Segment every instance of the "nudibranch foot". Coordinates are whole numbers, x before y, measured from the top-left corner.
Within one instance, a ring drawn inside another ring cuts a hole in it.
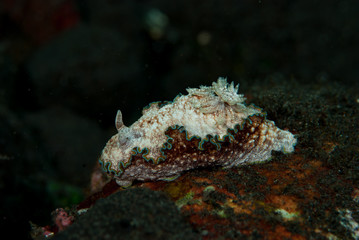
[[[116,117],[116,127],[119,132],[109,140],[101,155],[100,163],[104,171],[112,175],[120,186],[129,186],[134,180],[145,181],[165,180],[170,181],[175,179],[184,171],[200,167],[221,166],[226,168],[265,161],[270,159],[272,150],[288,153],[293,152],[296,140],[293,134],[288,131],[282,130],[275,126],[274,122],[266,119],[265,113],[259,108],[251,105],[247,107],[244,103],[244,96],[237,93],[239,85],[228,84],[224,78],[220,78],[210,87],[202,86],[198,89],[191,88],[187,90],[189,94],[176,97],[173,102],[162,104],[158,102],[151,104],[143,110],[143,116],[129,127],[124,126],[121,113],[119,110]]]
[[[133,182],[133,181],[128,180],[124,180],[116,179],[116,183],[120,186],[124,188],[127,188],[131,186]]]
[[[177,179],[177,178],[181,176],[181,174],[177,173],[179,174],[174,174],[174,175],[163,178],[158,179],[160,180],[163,181],[173,181]]]

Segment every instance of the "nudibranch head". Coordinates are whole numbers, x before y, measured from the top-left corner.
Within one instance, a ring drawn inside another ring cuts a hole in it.
[[[209,87],[205,86],[187,89],[188,95],[177,96],[171,103],[164,103],[156,102],[143,109],[143,116],[128,128],[123,124],[121,111],[118,111],[116,118],[116,126],[118,133],[111,138],[106,145],[99,160],[104,171],[112,175],[120,186],[130,185],[135,180],[145,181],[154,180],[173,180],[183,171],[199,167],[216,166],[232,167],[238,165],[264,161],[270,158],[272,150],[288,153],[293,152],[296,140],[293,134],[288,131],[282,130],[276,127],[273,121],[267,120],[261,109],[253,106],[244,105],[245,98],[242,94],[238,94],[238,84],[235,88],[233,82],[229,85],[224,77],[217,80]]]

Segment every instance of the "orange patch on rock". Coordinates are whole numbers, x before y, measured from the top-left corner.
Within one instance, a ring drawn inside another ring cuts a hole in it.
[[[285,227],[281,225],[277,225],[274,230],[274,233],[268,236],[267,237],[268,240],[288,239],[297,240],[304,240],[307,239],[302,236],[298,235],[294,235],[288,231]]]
[[[291,213],[298,212],[298,208],[297,201],[296,197],[292,196],[280,195],[270,195],[266,197],[266,202],[274,207],[279,209],[283,209],[288,212]]]

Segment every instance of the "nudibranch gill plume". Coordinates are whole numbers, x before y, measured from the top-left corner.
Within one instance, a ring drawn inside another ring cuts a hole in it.
[[[287,153],[293,152],[297,140],[291,132],[277,128],[273,121],[268,120],[260,108],[251,105],[247,106],[244,104],[245,98],[242,94],[238,94],[238,84],[235,88],[233,82],[229,85],[225,78],[219,78],[217,82],[213,82],[212,87],[202,86],[198,88],[187,88],[188,95],[179,95],[171,102],[156,102],[143,109],[143,116],[129,127],[123,124],[121,111],[118,110],[115,123],[118,133],[110,139],[103,150],[99,161],[103,170],[114,177],[120,186],[130,186],[134,180],[146,181],[165,180],[173,180],[184,171],[200,167],[221,166],[228,168],[245,164],[262,162],[270,158],[272,150]]]

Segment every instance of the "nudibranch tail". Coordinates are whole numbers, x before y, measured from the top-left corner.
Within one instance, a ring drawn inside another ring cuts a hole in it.
[[[136,122],[129,127],[124,126],[121,113],[119,110],[116,117],[116,126],[118,133],[111,138],[104,149],[100,160],[103,170],[113,175],[121,186],[128,185],[135,180],[145,181],[152,180],[174,179],[184,171],[200,167],[217,166],[230,167],[257,162],[263,162],[270,158],[272,151],[293,152],[296,140],[293,134],[288,131],[282,130],[276,127],[273,121],[267,120],[265,114],[258,108],[251,105],[247,107],[244,103],[245,98],[242,94],[238,94],[238,84],[235,88],[233,82],[228,85],[226,79],[220,78],[210,87],[202,86],[198,89],[192,88],[187,89],[189,95],[177,96],[172,103],[164,103],[156,102],[143,110],[143,116]]]

